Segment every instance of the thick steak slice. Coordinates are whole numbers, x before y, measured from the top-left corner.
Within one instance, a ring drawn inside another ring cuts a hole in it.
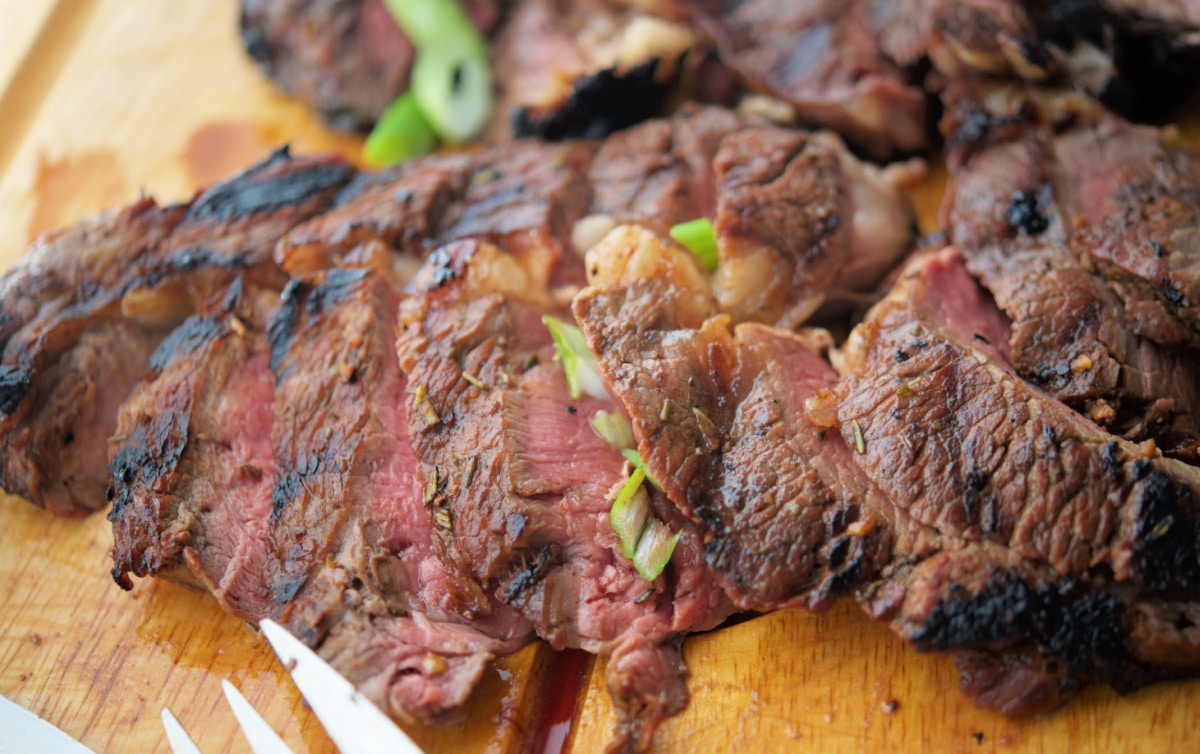
[[[270,371],[266,321],[279,297],[272,291],[245,291],[240,279],[202,313],[189,318],[157,347],[147,372],[122,405],[110,453],[112,511],[108,514],[114,528],[114,578],[125,588],[132,586],[128,575],[157,576],[210,591],[225,610],[253,622],[270,615],[264,581],[274,460],[270,443],[274,381]]]
[[[896,151],[912,151],[927,147],[925,94],[909,82],[904,71],[884,55],[867,2],[838,0],[795,2],[788,0],[732,0],[728,2],[695,2],[700,27],[715,41],[721,60],[741,77],[750,89],[769,94],[793,105],[802,124],[833,129],[863,151],[880,159]]]
[[[365,268],[332,270],[317,277],[293,280],[284,291],[282,305],[270,325],[271,367],[276,379],[272,440],[277,465],[270,500],[270,534],[267,577],[272,613],[389,713],[402,718],[434,718],[462,704],[494,654],[514,650],[529,640],[529,625],[515,611],[496,604],[490,615],[460,616],[446,584],[446,576],[432,546],[430,525],[422,506],[423,493],[407,431],[407,386],[399,371],[394,347],[397,295],[383,277]]]
[[[894,289],[855,331],[846,345],[846,374],[836,389],[836,428],[855,449],[854,461],[895,504],[896,546],[888,571],[860,595],[868,612],[923,649],[991,650],[1030,642],[1074,681],[1100,679],[1124,691],[1154,680],[1195,674],[1200,668],[1200,644],[1189,627],[1200,579],[1197,550],[1200,516],[1200,474],[1192,467],[1157,455],[1152,446],[1137,446],[1109,434],[1017,377],[997,343],[1004,321],[965,270],[957,251],[948,250],[914,260]],[[1004,683],[1020,700],[993,693],[980,700],[1010,710],[1042,709],[1034,699],[1063,701],[1044,687]],[[813,414],[825,417],[828,407],[814,404]],[[1021,669],[1024,684],[1038,677]]]
[[[0,362],[0,432],[3,436],[2,486],[58,513],[80,515],[103,506],[107,480],[107,440],[115,425],[117,408],[141,374],[156,344],[215,292],[240,275],[256,285],[281,286],[284,279],[271,261],[270,248],[291,226],[331,206],[340,188],[354,172],[350,166],[332,159],[293,159],[283,150],[253,169],[200,193],[189,204],[160,207],[145,198],[129,208],[40,238],[0,282],[0,334],[3,338]]]
[[[1172,307],[1162,294],[1172,298],[1189,273],[1188,213],[1164,186],[1139,194],[1126,209],[1116,210],[1118,197],[1128,196],[1127,182],[1140,164],[1165,156],[1155,132],[1094,114],[1086,102],[1082,113],[1061,107],[1062,97],[1043,106],[1027,93],[1017,93],[1002,113],[991,112],[995,97],[988,104],[955,102],[953,117],[947,121],[957,145],[950,151],[951,177],[941,217],[952,241],[1013,323],[1008,353],[1019,374],[1097,421],[1132,439],[1152,438],[1183,458],[1193,454],[1200,417],[1200,386],[1185,376],[1200,367],[1200,353],[1179,346],[1191,336],[1181,317],[1188,309]],[[1153,284],[1122,266],[1155,275],[1177,270],[1178,282],[1168,276]],[[1059,119],[1083,118],[1084,123],[1058,135],[1055,125]],[[1160,258],[1148,235],[1160,235],[1173,247]],[[1164,206],[1156,221],[1154,204]]]
[[[516,261],[489,243],[455,242],[430,256],[414,283],[415,294],[402,302],[397,350],[410,387],[409,430],[418,458],[424,498],[437,547],[458,600],[478,616],[495,609],[495,601],[520,609],[540,636],[556,647],[576,647],[610,655],[608,683],[618,710],[617,747],[645,748],[659,720],[681,708],[686,699],[674,636],[713,627],[732,610],[702,564],[699,534],[658,495],[652,495],[655,513],[684,534],[666,571],[647,582],[616,549],[618,541],[608,522],[609,506],[626,478],[624,459],[589,426],[595,412],[616,408],[609,399],[571,398],[560,366],[554,362],[549,333],[539,320],[544,312],[563,313],[531,284]]]
[[[727,318],[719,316],[707,283],[690,256],[643,229],[626,226],[617,229],[587,255],[591,284],[575,298],[574,310],[606,381],[632,419],[640,454],[673,503],[699,527],[704,536],[704,558],[728,595],[739,607],[763,611],[796,604],[819,610],[879,571],[888,553],[891,529],[885,525],[852,536],[846,529],[873,508],[886,511],[886,504],[856,469],[837,433],[824,433],[805,416],[804,402],[818,390],[828,390],[837,378],[828,364],[793,334],[751,323],[730,330]]]

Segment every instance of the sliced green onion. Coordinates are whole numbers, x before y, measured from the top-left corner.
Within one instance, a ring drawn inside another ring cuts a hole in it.
[[[620,540],[623,554],[629,558],[633,558],[650,514],[648,495],[643,486],[645,471],[637,467],[622,487],[610,510],[610,524]]]
[[[634,566],[646,580],[651,581],[657,578],[668,564],[683,532],[672,533],[664,523],[652,518],[642,535],[633,558]]]
[[[632,560],[636,570],[645,580],[652,581],[658,577],[669,562],[682,533],[672,533],[666,525],[653,517],[644,483],[647,478],[644,467],[637,467],[622,487],[610,511],[610,523],[620,542],[623,554]]]
[[[678,224],[672,227],[669,232],[670,237],[690,250],[710,273],[715,272],[718,267],[718,250],[714,227],[708,218],[700,218],[694,220]]]
[[[419,51],[412,70],[411,89],[436,132],[449,142],[459,143],[469,141],[479,134],[486,124],[493,106],[493,89],[491,72],[484,43],[476,34],[475,39],[452,37],[442,37]]]
[[[644,461],[640,455],[639,451],[634,448],[626,448],[621,451],[626,460],[636,469],[641,469],[645,470],[646,478],[653,486],[661,491],[663,489],[661,484],[648,470]]]
[[[461,143],[474,138],[485,126],[493,106],[492,76],[485,41],[457,0],[385,0],[385,4],[417,51],[411,75],[411,88],[423,112],[437,134],[447,141]]]
[[[455,0],[384,0],[384,4],[412,43],[415,49],[420,50],[434,43],[445,36],[466,38],[479,35],[462,6]]]
[[[364,158],[373,165],[383,167],[401,162],[410,158],[431,153],[436,148],[437,136],[422,112],[411,91],[401,96],[384,112],[364,144],[363,151]]]
[[[618,450],[622,450],[632,447],[635,443],[632,427],[628,419],[618,411],[611,412],[602,410],[592,416],[591,423],[595,431],[609,445]]]
[[[571,397],[576,400],[585,394],[598,398],[607,398],[608,394],[601,379],[597,362],[587,346],[580,329],[553,316],[546,315],[541,319],[552,335],[558,358],[562,363]]]

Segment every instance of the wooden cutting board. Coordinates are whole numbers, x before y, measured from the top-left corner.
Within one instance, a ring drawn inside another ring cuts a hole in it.
[[[11,263],[37,233],[131,201],[143,190],[165,201],[187,198],[196,188],[245,167],[285,141],[301,152],[357,152],[358,140],[329,132],[299,104],[276,94],[257,74],[237,45],[235,0],[208,3],[153,0],[0,0],[0,265]],[[233,680],[298,753],[334,750],[267,648],[246,625],[222,613],[208,596],[150,580],[122,593],[108,576],[111,533],[102,515],[75,522],[56,518],[16,498],[0,498],[0,693],[28,707],[98,751],[167,751],[157,713],[169,704],[205,752],[248,751],[221,696],[219,680]],[[957,692],[956,673],[947,658],[918,655],[847,603],[820,617],[791,610],[753,619],[686,641],[692,704],[658,731],[656,752],[786,751],[1155,752],[1194,750],[1193,732],[1200,728],[1200,683],[1165,684],[1120,699],[1106,689],[1093,689],[1064,711],[1043,720],[1012,721],[975,709]],[[599,752],[607,739],[612,712],[603,685],[603,661],[564,662],[540,644],[498,662],[467,706],[461,726],[409,729],[427,752],[503,752],[526,751],[538,710],[559,709],[561,689],[582,683],[572,723],[554,729],[569,752]],[[936,178],[918,195],[927,227],[938,198]]]

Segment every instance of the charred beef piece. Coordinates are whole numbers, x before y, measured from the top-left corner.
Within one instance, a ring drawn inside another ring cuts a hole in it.
[[[880,159],[898,151],[916,151],[927,146],[925,95],[909,81],[905,72],[884,54],[867,2],[838,0],[795,2],[788,0],[737,0],[709,2],[698,0],[689,4],[698,24],[715,43],[721,61],[739,75],[748,88],[791,103],[801,123],[835,130],[862,151]]]
[[[1132,439],[1152,438],[1185,457],[1193,453],[1200,417],[1200,390],[1192,376],[1200,365],[1200,353],[1194,349],[1194,314],[1187,293],[1195,287],[1194,213],[1190,208],[1195,156],[1165,147],[1156,132],[1097,114],[1090,102],[1064,109],[1061,97],[1036,100],[1028,93],[1017,93],[1000,109],[994,96],[986,106],[973,100],[957,101],[948,122],[951,178],[941,212],[949,237],[1013,323],[1009,344],[1011,360],[1021,375],[1099,422]],[[1084,122],[1059,132],[1058,123]]]
[[[284,291],[281,307],[270,324],[271,368],[276,379],[272,441],[276,465],[269,512],[270,534],[266,581],[273,616],[313,647],[356,686],[396,717],[430,719],[461,705],[495,654],[514,650],[529,640],[529,624],[516,612],[496,603],[488,615],[460,616],[447,585],[447,577],[434,550],[408,430],[406,381],[398,369],[394,347],[397,295],[383,277],[363,268],[332,270],[317,277],[293,280]]]
[[[258,621],[271,613],[264,585],[271,493],[275,467],[271,441],[274,378],[270,371],[266,324],[279,299],[272,290],[246,291],[240,278],[226,291],[219,293],[204,311],[185,320],[155,351],[148,371],[121,406],[111,448],[111,520],[114,528],[114,577],[126,590],[132,586],[129,575],[156,576],[210,591],[224,609],[246,620]]]
[[[654,512],[684,534],[667,569],[652,582],[645,580],[622,554],[608,520],[610,505],[626,478],[623,456],[595,433],[589,420],[598,410],[613,410],[612,401],[584,396],[573,400],[540,317],[547,311],[562,312],[533,286],[518,263],[498,248],[473,240],[445,246],[430,257],[414,282],[415,294],[402,302],[397,348],[410,390],[409,426],[434,542],[457,600],[481,617],[498,601],[521,611],[539,635],[556,647],[579,647],[609,656],[607,681],[618,713],[615,749],[645,749],[660,719],[680,710],[687,700],[676,636],[713,627],[732,610],[700,559],[700,535],[655,492]]]
[[[594,192],[592,215],[608,219],[607,228],[618,222],[635,222],[665,236],[674,224],[701,217],[713,217],[720,260],[713,286],[721,309],[740,321],[757,321],[791,328],[805,320],[824,304],[837,305],[857,294],[870,291],[912,246],[914,215],[911,205],[898,188],[910,166],[881,170],[855,159],[836,136],[828,133],[804,133],[742,119],[716,108],[685,109],[670,119],[649,122],[609,138],[597,153],[590,174]]]
[[[664,112],[668,95],[674,91],[684,69],[684,56],[698,41],[688,28],[645,12],[633,4],[602,0],[524,0],[516,3],[505,26],[498,35],[491,54],[498,93],[497,110],[487,137],[491,141],[507,141],[514,137],[538,137],[554,140],[573,138],[600,138]]]
[[[691,256],[644,230],[626,226],[616,229],[588,255],[590,284],[574,301],[573,308],[609,387],[631,417],[640,455],[671,501],[698,526],[704,537],[703,558],[731,599],[741,608],[763,611],[799,604],[818,611],[876,574],[886,561],[891,535],[888,525],[852,535],[847,529],[870,509],[886,510],[886,503],[856,468],[837,433],[824,433],[805,416],[804,402],[818,390],[831,388],[837,378],[831,367],[794,334],[750,323],[730,329],[727,318],[719,316],[706,279]]]
[[[966,272],[956,251],[949,250],[914,260],[890,295],[875,307],[846,344],[845,376],[836,389],[836,426],[863,472],[893,502],[896,544],[888,570],[860,594],[867,611],[922,649],[987,651],[1032,646],[1051,663],[1035,673],[1027,661],[1007,662],[1021,678],[997,685],[967,684],[990,706],[1010,710],[1039,710],[1060,699],[1058,682],[1102,680],[1123,692],[1155,680],[1195,674],[1200,668],[1200,644],[1189,626],[1200,575],[1197,547],[1200,518],[1200,471],[1108,434],[1016,375],[1002,348],[1005,321]],[[972,672],[997,673],[1006,663],[985,655],[971,654]],[[812,405],[814,417],[828,417],[826,400]]]
[[[2,487],[61,514],[80,515],[103,506],[107,483],[107,440],[115,425],[118,406],[140,376],[156,344],[215,292],[240,275],[254,285],[281,286],[283,277],[270,259],[270,248],[291,226],[331,207],[339,189],[355,171],[346,164],[330,159],[292,159],[285,150],[239,176],[205,190],[188,204],[159,207],[146,198],[128,208],[40,238],[0,281],[0,343],[0,432],[3,436]]]
[[[310,104],[330,125],[343,130],[364,130],[370,127],[395,98],[407,88],[415,49],[380,0],[242,0],[240,14],[240,33],[247,53],[279,88]],[[506,3],[502,0],[464,0],[464,5],[473,22],[486,35],[497,25]]]

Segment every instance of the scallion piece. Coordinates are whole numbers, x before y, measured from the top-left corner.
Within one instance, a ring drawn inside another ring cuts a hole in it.
[[[669,562],[682,533],[672,533],[666,525],[653,517],[649,501],[649,496],[644,486],[646,475],[644,467],[637,467],[622,487],[610,510],[610,523],[620,542],[623,554],[632,560],[636,570],[645,580],[652,581],[658,577]]]
[[[641,469],[645,470],[647,480],[657,489],[662,490],[662,485],[648,470],[645,463],[637,449],[630,447],[622,449],[622,454],[629,463],[636,469]]]
[[[474,40],[454,38],[442,38],[419,51],[413,67],[411,89],[436,132],[449,142],[462,143],[473,139],[485,127],[493,106],[493,89],[491,72],[484,43],[477,36]]]
[[[718,250],[714,227],[708,218],[700,218],[694,220],[678,224],[672,227],[669,232],[670,237],[690,250],[699,260],[708,272],[715,272],[718,267]]]
[[[431,153],[436,147],[437,137],[421,110],[411,91],[401,96],[384,112],[364,144],[363,153],[365,159],[372,164],[381,167],[401,162],[410,158]]]
[[[651,518],[640,539],[633,557],[634,566],[646,580],[651,581],[657,578],[669,562],[683,532],[672,533],[666,525],[655,519]]]
[[[411,76],[411,89],[434,130],[445,140],[459,143],[469,141],[481,131],[489,118],[493,103],[492,78],[486,43],[457,0],[385,0],[385,4],[417,51]]]
[[[616,449],[622,451],[633,446],[635,442],[631,423],[620,412],[616,411],[611,412],[602,410],[592,416],[591,423],[595,431],[607,444]]]
[[[546,315],[541,319],[551,333],[559,359],[562,363],[571,397],[576,400],[586,394],[596,398],[608,398],[608,394],[600,377],[598,364],[589,349],[579,328],[550,315]]]
[[[645,471],[639,468],[634,470],[619,492],[610,510],[610,524],[620,540],[623,554],[629,558],[633,558],[650,514],[648,495],[643,486]]]
[[[403,30],[415,49],[420,50],[432,44],[444,36],[464,38],[479,35],[462,6],[457,0],[384,0],[385,6]]]

